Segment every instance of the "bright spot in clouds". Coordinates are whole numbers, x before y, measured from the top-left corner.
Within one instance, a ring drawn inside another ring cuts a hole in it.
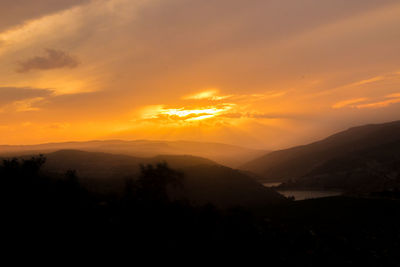
[[[150,106],[144,109],[142,118],[147,121],[182,122],[198,121],[203,120],[214,118],[226,113],[234,108],[237,105],[233,103],[220,103],[212,105],[207,103],[204,105],[188,105],[181,107],[171,107],[169,108],[164,105],[160,105]],[[208,91],[199,94],[193,95],[197,97],[185,97],[182,99],[191,100],[201,100],[206,99],[210,101],[224,100],[216,95],[217,91],[213,92]]]
[[[22,0],[18,1],[2,0],[0,8],[0,144],[19,144],[115,138],[132,139],[185,139],[222,142],[272,149],[305,143],[357,124],[374,123],[400,119],[400,52],[400,4],[398,0],[271,0],[267,1],[197,0],[184,1],[180,0],[84,0]]]

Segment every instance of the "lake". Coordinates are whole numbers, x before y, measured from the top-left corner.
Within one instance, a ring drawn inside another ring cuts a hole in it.
[[[266,187],[276,187],[282,184],[281,182],[276,182],[274,183],[264,183],[262,184]]]
[[[279,193],[287,197],[291,197],[293,196],[296,200],[300,200],[311,199],[328,197],[337,196],[342,194],[342,192],[336,191],[323,191],[311,190],[313,191],[305,190],[277,190]]]
[[[302,200],[320,198],[335,196],[341,195],[343,193],[339,191],[323,190],[277,190],[277,193],[278,192],[286,197],[294,197],[296,201],[297,200]],[[282,183],[264,183],[262,184],[266,187],[275,187],[280,185]]]

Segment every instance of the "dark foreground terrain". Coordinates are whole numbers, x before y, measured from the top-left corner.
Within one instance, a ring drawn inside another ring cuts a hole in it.
[[[0,167],[2,218],[2,242],[5,246],[3,253],[17,252],[20,257],[27,257],[29,252],[44,257],[62,252],[66,258],[58,258],[59,262],[82,254],[87,255],[93,252],[97,259],[107,256],[125,257],[133,263],[144,252],[152,253],[152,257],[167,261],[159,255],[167,253],[170,259],[179,259],[191,255],[191,263],[216,255],[228,261],[239,257],[250,256],[246,259],[263,259],[259,264],[270,266],[400,266],[400,201],[391,196],[373,196],[366,198],[336,197],[303,201],[284,201],[272,203],[263,203],[264,208],[256,210],[238,206],[234,207],[218,208],[212,204],[195,205],[189,200],[171,197],[167,192],[172,188],[184,188],[185,174],[172,169],[165,164],[142,165],[140,173],[135,179],[127,179],[122,193],[97,193],[82,186],[75,172],[69,170],[65,175],[51,176],[40,170],[46,159],[42,156],[27,160],[4,160]]]

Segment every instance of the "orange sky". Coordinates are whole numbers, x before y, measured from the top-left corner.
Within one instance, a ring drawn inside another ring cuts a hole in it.
[[[308,142],[351,126],[400,119],[400,4],[398,0],[253,0],[86,0],[47,0],[23,1],[1,0],[0,6],[0,144],[27,144],[62,141],[100,139],[180,139],[222,142],[247,146],[274,149]]]

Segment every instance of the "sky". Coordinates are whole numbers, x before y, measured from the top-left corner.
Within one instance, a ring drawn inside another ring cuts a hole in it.
[[[310,142],[352,126],[400,120],[400,2],[396,0],[124,0],[1,0],[0,5],[0,144],[31,144],[51,142],[116,139],[187,140],[219,142],[266,149],[277,149]]]

